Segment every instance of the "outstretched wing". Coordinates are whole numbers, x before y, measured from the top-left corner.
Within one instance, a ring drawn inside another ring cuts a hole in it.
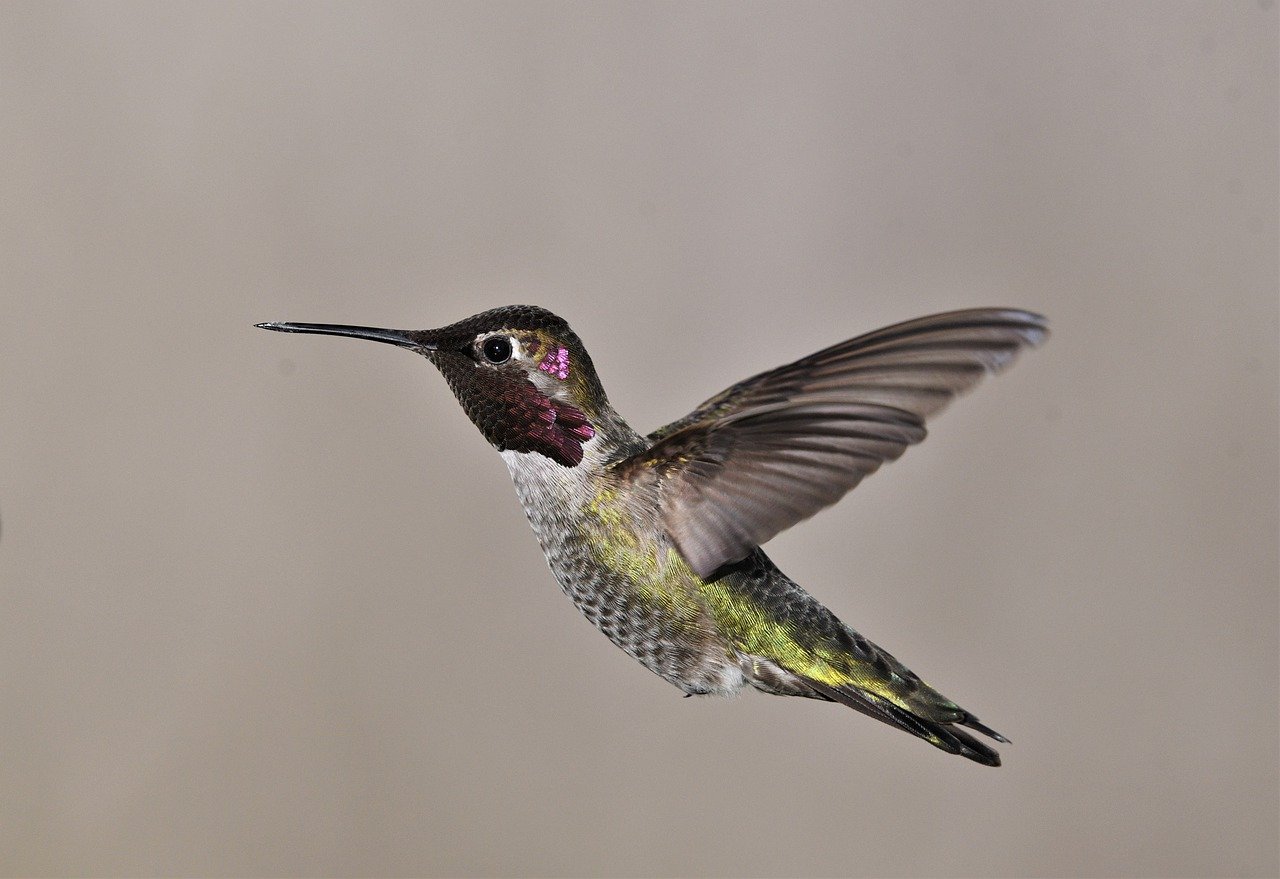
[[[985,375],[1006,367],[1022,348],[1038,344],[1048,335],[1044,317],[1014,309],[972,309],[935,315],[891,326],[838,344],[797,361],[743,381],[705,402],[689,415],[650,434],[651,447],[613,466],[624,478],[661,480],[661,515],[668,533],[694,571],[705,578],[786,528],[833,503],[871,473],[926,437],[925,420]]]

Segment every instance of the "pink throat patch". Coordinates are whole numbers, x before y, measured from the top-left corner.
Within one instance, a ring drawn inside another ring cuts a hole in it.
[[[567,379],[569,372],[569,353],[565,347],[558,347],[554,353],[549,352],[542,360],[538,366],[540,370],[555,376],[561,380]]]

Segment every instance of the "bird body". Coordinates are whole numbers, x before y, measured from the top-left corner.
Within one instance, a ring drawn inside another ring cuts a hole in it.
[[[660,532],[655,531],[652,499],[628,491],[608,469],[605,441],[592,439],[581,466],[566,474],[563,468],[536,453],[503,452],[518,495],[555,577],[578,609],[612,641],[647,668],[688,693],[734,693],[741,688],[744,678],[731,649],[718,634],[708,605],[698,597],[700,581]]]
[[[866,475],[925,437],[924,418],[1047,333],[1042,317],[1011,309],[980,309],[937,315],[867,334],[733,386],[676,422],[642,437],[610,405],[585,349],[563,319],[530,305],[488,311],[439,330],[403,331],[320,324],[262,324],[267,329],[355,336],[415,349],[439,367],[468,415],[501,454],[554,577],[585,617],[638,662],[689,695],[731,695],[748,686],[767,693],[837,701],[976,762],[999,766],[999,754],[961,727],[1006,741],[843,622],[776,567],[760,547],[770,536],[838,499]]]

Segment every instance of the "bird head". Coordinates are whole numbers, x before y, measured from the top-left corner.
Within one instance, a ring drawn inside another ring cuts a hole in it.
[[[608,404],[588,353],[566,321],[542,307],[516,305],[489,310],[438,329],[412,331],[341,325],[301,323],[263,323],[256,326],[274,331],[337,335],[388,343],[422,354],[440,370],[462,407],[487,440],[501,451],[536,452],[568,468],[582,462],[583,446],[595,436],[598,428],[593,423]]]

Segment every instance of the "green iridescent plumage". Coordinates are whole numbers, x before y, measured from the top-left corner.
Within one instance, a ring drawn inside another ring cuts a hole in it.
[[[732,694],[747,686],[764,692],[838,702],[977,762],[998,766],[997,753],[960,727],[1006,741],[843,622],[776,567],[758,545],[838,499],[865,477],[925,437],[925,421],[984,375],[1008,365],[1020,349],[1041,342],[1047,331],[1041,317],[1013,309],[977,309],[922,318],[857,337],[737,384],[647,438],[636,433],[611,407],[583,345],[563,320],[536,306],[514,306],[483,313],[438,330],[402,331],[313,324],[268,324],[269,329],[363,337],[416,350],[441,369],[469,417],[503,454],[522,503],[555,577],[583,614],[620,648],[687,694]]]

